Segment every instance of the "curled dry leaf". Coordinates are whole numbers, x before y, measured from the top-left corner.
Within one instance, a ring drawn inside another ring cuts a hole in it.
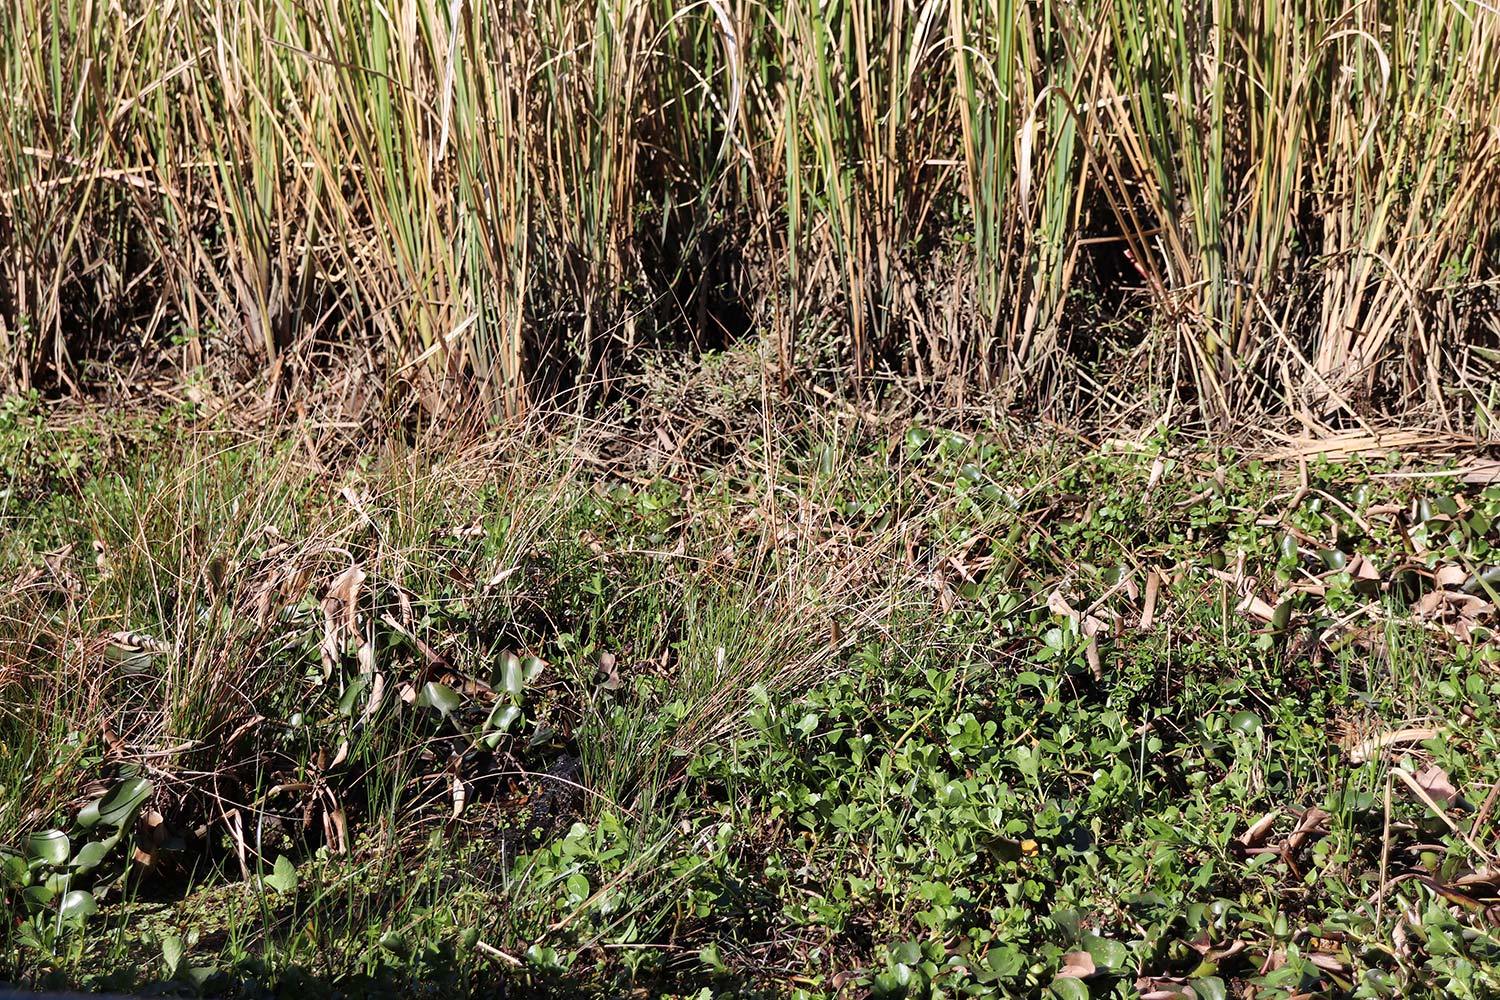
[[[1057,973],[1057,977],[1064,977],[1084,979],[1094,975],[1097,971],[1095,963],[1089,952],[1085,951],[1073,951],[1064,955],[1062,966]]]
[[[1411,609],[1417,618],[1437,621],[1459,641],[1467,643],[1472,641],[1474,627],[1493,616],[1496,609],[1494,605],[1474,595],[1445,590],[1433,590],[1422,596]]]
[[[1112,631],[1108,622],[1088,612],[1080,612],[1070,603],[1061,585],[1048,596],[1047,608],[1054,614],[1068,618],[1077,624],[1080,632],[1087,640],[1085,654],[1093,676],[1097,679],[1102,677],[1102,663],[1098,647],[1098,637],[1102,634],[1107,636]]]
[[[1145,591],[1145,602],[1138,626],[1140,631],[1149,631],[1154,621],[1155,610],[1162,577],[1153,569],[1147,572]]]
[[[1440,805],[1446,806],[1457,801],[1460,797],[1458,791],[1452,784],[1447,771],[1435,764],[1431,764],[1415,777],[1416,784]]]
[[[1409,727],[1373,736],[1363,741],[1348,750],[1348,755],[1351,762],[1357,764],[1364,763],[1389,747],[1414,745],[1436,738],[1439,734],[1438,730],[1425,727]]]
[[[1314,953],[1307,956],[1309,961],[1320,970],[1338,975],[1348,975],[1348,966],[1334,956],[1320,953]]]
[[[1366,595],[1378,592],[1381,578],[1378,570],[1370,560],[1361,553],[1356,553],[1349,560],[1344,569],[1350,576],[1355,591]]]
[[[1275,607],[1252,593],[1246,595],[1235,610],[1242,614],[1248,613],[1264,622],[1271,622],[1275,616]]]
[[[1492,898],[1500,895],[1500,874],[1487,865],[1482,865],[1478,868],[1455,878],[1450,884],[1472,896],[1482,895]]]
[[[1288,851],[1295,851],[1308,839],[1315,836],[1320,836],[1328,832],[1328,822],[1332,818],[1329,813],[1318,807],[1311,807],[1302,815],[1296,828],[1288,838],[1286,844]]]
[[[1139,993],[1139,1000],[1192,1000],[1198,995],[1185,978],[1174,976],[1160,976],[1146,977],[1137,978],[1135,985]]]
[[[452,808],[451,819],[458,819],[463,813],[467,800],[467,790],[465,784],[459,775],[453,775],[452,780]]]
[[[1434,574],[1434,584],[1440,589],[1459,590],[1468,577],[1468,571],[1461,566],[1453,564],[1446,564],[1437,568]]]
[[[1276,809],[1266,814],[1254,823],[1236,840],[1245,847],[1258,847],[1262,845],[1275,821],[1281,814],[1281,809]]]
[[[346,570],[330,582],[327,593],[328,598],[341,602],[344,610],[344,626],[350,634],[357,634],[357,604],[360,590],[366,578],[366,572],[356,563],[352,563]]]
[[[359,722],[366,723],[377,712],[383,701],[385,686],[384,674],[378,671],[374,673],[369,696]]]

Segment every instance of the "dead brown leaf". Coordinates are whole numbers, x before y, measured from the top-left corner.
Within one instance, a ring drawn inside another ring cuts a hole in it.
[[[1367,761],[1388,747],[1414,745],[1437,737],[1440,733],[1436,729],[1425,727],[1407,727],[1368,738],[1348,750],[1350,762],[1357,764]]]
[[[1096,974],[1096,965],[1088,951],[1073,951],[1064,955],[1062,967],[1058,971],[1057,976],[1081,979],[1085,979]]]
[[[1281,809],[1275,809],[1263,816],[1249,827],[1237,840],[1243,847],[1258,847],[1262,845],[1275,821],[1281,814]]]
[[[1431,764],[1415,777],[1415,782],[1439,804],[1445,806],[1457,801],[1460,797],[1458,791],[1452,784],[1447,771],[1435,764]]]

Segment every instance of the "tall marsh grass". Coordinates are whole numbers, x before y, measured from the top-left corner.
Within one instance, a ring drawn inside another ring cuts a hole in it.
[[[396,0],[382,5],[330,0],[4,0],[0,5],[0,349],[18,385],[86,377],[86,363],[170,345],[181,364],[232,363],[281,390],[318,378],[315,345],[339,344],[442,408],[476,385],[488,405],[513,411],[556,384],[606,377],[640,348],[665,343],[712,345],[758,335],[789,379],[832,360],[852,379],[887,368],[950,385],[984,384],[1043,399],[1056,394],[1111,321],[1146,359],[1166,357],[1210,418],[1267,399],[1327,418],[1437,403],[1496,339],[1488,301],[1500,239],[1500,11],[1472,0],[1355,4],[1297,0],[1179,5],[1164,0],[807,2],[620,0]]]

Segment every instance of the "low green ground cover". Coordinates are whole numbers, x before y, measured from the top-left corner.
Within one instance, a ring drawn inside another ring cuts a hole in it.
[[[237,995],[1084,996],[1486,996],[1498,989],[1500,944],[1494,936],[1497,750],[1493,546],[1500,544],[1500,492],[1390,460],[1277,466],[1153,433],[1125,443],[1048,438],[999,427],[972,433],[802,414],[701,456],[622,428],[476,440],[334,440],[304,426],[268,443],[172,413],[143,421],[52,416],[23,399],[3,411],[0,495],[0,857],[4,871],[0,977],[16,983]]]

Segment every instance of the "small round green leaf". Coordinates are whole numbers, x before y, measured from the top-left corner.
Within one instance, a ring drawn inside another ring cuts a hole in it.
[[[1256,735],[1262,730],[1262,722],[1258,715],[1248,710],[1244,710],[1236,713],[1230,720],[1230,726],[1246,735]]]

